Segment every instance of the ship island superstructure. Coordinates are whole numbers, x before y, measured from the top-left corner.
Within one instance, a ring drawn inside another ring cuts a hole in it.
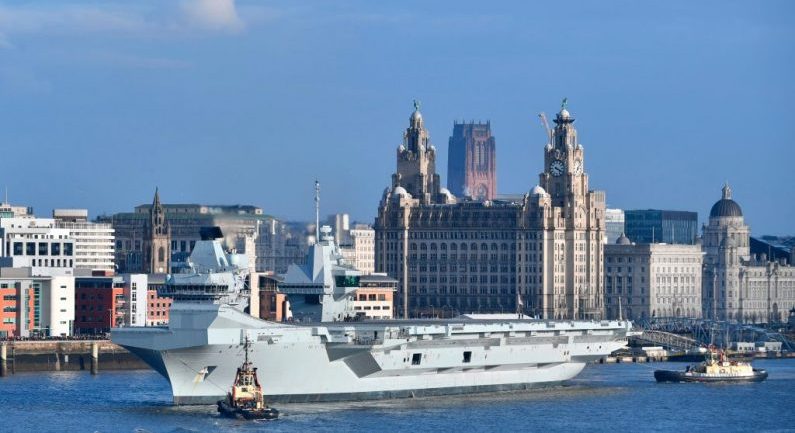
[[[219,234],[210,234],[196,245],[184,273],[170,275],[160,294],[173,298],[169,325],[162,327],[129,327],[112,329],[112,340],[138,356],[169,380],[175,404],[212,404],[223,397],[245,355],[244,344],[248,341],[266,398],[274,402],[343,401],[443,395],[523,389],[559,384],[576,376],[589,361],[596,360],[624,346],[631,326],[627,321],[557,321],[520,318],[516,315],[467,315],[445,320],[390,320],[280,323],[261,320],[247,313],[246,258],[223,251]],[[345,309],[334,300],[347,303],[349,288],[326,285],[318,307],[329,312],[320,315],[332,319]],[[330,263],[334,255],[309,251],[307,269],[338,269],[342,262]]]

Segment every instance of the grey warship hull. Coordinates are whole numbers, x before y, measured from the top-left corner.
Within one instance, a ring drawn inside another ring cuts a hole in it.
[[[243,340],[253,340],[252,353],[268,401],[281,402],[343,401],[431,396],[528,389],[559,384],[575,377],[585,365],[625,345],[630,325],[626,322],[547,321],[514,319],[427,321],[381,321],[350,323],[323,323],[312,326],[278,324],[257,319],[226,305],[179,305],[172,308],[171,326],[167,328],[121,328],[113,330],[112,340],[134,353],[169,380],[175,404],[212,404],[223,397],[243,356]]]

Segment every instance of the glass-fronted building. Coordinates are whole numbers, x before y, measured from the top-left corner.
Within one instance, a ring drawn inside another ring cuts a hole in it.
[[[658,210],[648,209],[650,210],[626,210],[624,214],[625,234],[631,241],[639,244],[654,243],[683,244],[694,244],[698,233],[698,217],[696,212],[682,211]]]

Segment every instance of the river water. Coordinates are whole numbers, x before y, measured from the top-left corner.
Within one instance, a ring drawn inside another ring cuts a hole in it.
[[[592,365],[567,386],[541,390],[460,397],[427,398],[373,402],[279,405],[282,415],[278,421],[248,422],[219,418],[213,406],[174,407],[170,405],[170,392],[167,381],[153,371],[100,372],[96,377],[84,372],[26,373],[0,378],[0,432],[120,432],[125,433],[262,432],[407,432],[637,432],[715,431],[720,433],[742,431],[795,432],[795,359],[755,361],[755,367],[767,369],[770,375],[767,381],[754,384],[656,384],[652,375],[655,368],[676,369],[685,368],[681,363]]]

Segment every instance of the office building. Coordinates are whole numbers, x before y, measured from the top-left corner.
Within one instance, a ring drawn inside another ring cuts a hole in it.
[[[97,223],[88,221],[88,211],[84,209],[56,209],[52,212],[56,228],[68,230],[70,238],[74,240],[74,268],[92,271],[115,271],[114,236],[113,226],[107,223]]]
[[[74,298],[75,312],[75,332],[79,334],[87,334],[94,335],[109,332],[111,328],[125,326],[145,326],[149,325],[147,313],[149,298],[148,274],[125,274],[123,275],[107,275],[79,276],[75,278],[75,294]]]
[[[374,272],[375,264],[374,259],[375,237],[375,232],[373,228],[367,225],[362,224],[358,224],[348,231],[348,235],[345,237],[347,242],[340,245],[340,250],[343,257],[349,263],[364,274],[370,274]]]
[[[700,245],[654,244],[639,244],[631,243],[628,237],[621,235],[616,242],[605,246],[605,308],[609,319],[623,318],[633,320],[644,320],[657,317],[677,317],[702,318],[702,274],[703,253]]]
[[[625,220],[624,211],[620,209],[606,209],[605,213],[606,229],[606,244],[615,244],[619,237],[623,234],[625,234]]]
[[[698,221],[697,212],[662,210],[625,210],[625,233],[632,242],[640,243],[695,244],[698,233]]]
[[[71,336],[74,317],[74,277],[68,275],[54,276],[39,276],[33,275],[30,268],[1,268],[0,273],[0,327],[0,338],[31,337],[56,337]]]
[[[539,183],[518,201],[474,201],[459,197],[442,187],[435,168],[436,148],[431,145],[422,115],[416,107],[410,118],[403,142],[396,150],[397,167],[391,186],[384,191],[375,224],[375,269],[399,280],[396,304],[402,316],[427,315],[433,310],[444,309],[462,312],[523,312],[545,318],[600,318],[603,312],[603,245],[605,234],[605,194],[589,189],[583,147],[578,140],[573,118],[564,105],[556,117],[550,143],[543,146],[544,166]]]
[[[54,219],[27,217],[0,218],[0,266],[12,268],[30,268],[33,276],[59,275],[73,275],[75,263],[75,241],[71,238],[69,229],[57,228]]]
[[[785,323],[790,310],[795,307],[795,268],[783,256],[777,260],[771,260],[765,255],[751,255],[750,228],[745,222],[741,207],[732,197],[732,189],[727,184],[723,187],[721,199],[716,202],[711,209],[708,223],[703,229],[703,249],[705,253],[703,280],[703,308],[705,317],[717,320],[726,320],[745,323]]]

